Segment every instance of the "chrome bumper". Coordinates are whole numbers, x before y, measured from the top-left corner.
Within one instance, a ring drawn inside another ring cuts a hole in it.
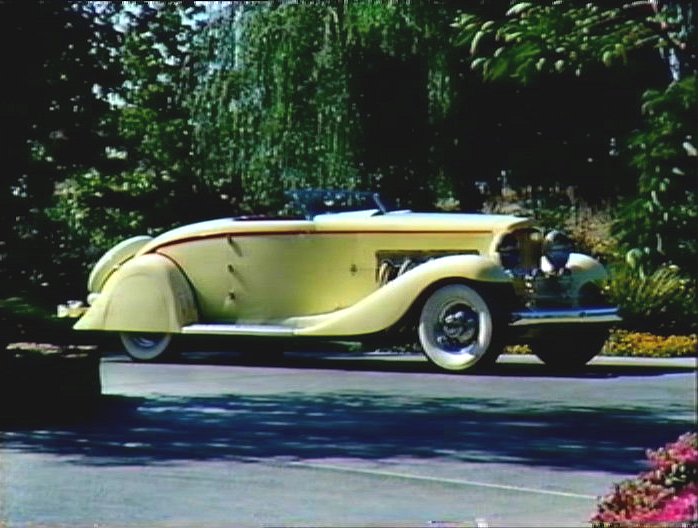
[[[622,320],[618,313],[618,308],[614,307],[608,308],[585,308],[563,309],[525,310],[512,313],[511,327],[526,327],[551,324],[586,324],[599,323],[610,324],[618,322]]]

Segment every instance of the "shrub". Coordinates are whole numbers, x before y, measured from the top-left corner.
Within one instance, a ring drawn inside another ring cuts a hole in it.
[[[574,210],[572,215],[565,219],[563,228],[571,237],[575,244],[576,251],[594,256],[604,262],[612,260],[619,252],[618,242],[611,234],[613,219],[613,212],[610,207],[598,208],[593,208],[585,204],[580,204]]]
[[[658,523],[693,523],[698,522],[698,436],[694,433],[687,433],[679,437],[677,441],[655,451],[648,450],[647,455],[651,469],[635,478],[616,484],[613,491],[600,499],[597,512],[590,520],[595,528],[612,528],[632,525],[636,528],[649,525],[656,527]]]
[[[621,327],[627,330],[646,331],[663,335],[695,333],[698,328],[698,307],[696,303],[696,285],[694,280],[684,277],[676,266],[662,266],[647,275],[640,266],[623,265],[615,268],[608,285],[608,293],[610,301],[619,306],[623,320]]]
[[[690,272],[694,271],[698,252],[695,227],[698,216],[695,181],[696,173],[696,139],[697,78],[695,74],[684,76],[681,80],[673,82],[663,91],[649,90],[643,94],[642,110],[645,124],[632,134],[628,146],[632,158],[631,163],[638,173],[638,195],[621,206],[613,231],[626,247],[642,248],[653,263],[670,262],[682,266]]]

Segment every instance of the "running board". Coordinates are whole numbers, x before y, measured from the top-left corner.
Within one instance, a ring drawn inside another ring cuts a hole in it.
[[[233,336],[293,336],[293,328],[277,325],[234,324],[195,324],[182,327],[182,334],[226,335]]]

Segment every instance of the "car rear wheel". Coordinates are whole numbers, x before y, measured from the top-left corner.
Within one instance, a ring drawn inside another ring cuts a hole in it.
[[[172,338],[171,334],[159,333],[121,333],[120,337],[126,352],[134,361],[141,362],[150,362],[159,361],[164,359],[172,354],[172,350],[169,346],[171,342]]]
[[[421,346],[428,359],[440,368],[451,371],[458,371],[489,365],[495,362],[500,349],[499,322],[492,309],[478,291],[463,284],[452,284],[437,289],[426,301],[422,309],[418,326],[418,334]]]
[[[588,330],[584,332],[578,331],[565,334],[547,336],[531,343],[532,350],[536,356],[548,366],[558,369],[572,369],[582,367],[599,354],[608,336],[608,331]]]

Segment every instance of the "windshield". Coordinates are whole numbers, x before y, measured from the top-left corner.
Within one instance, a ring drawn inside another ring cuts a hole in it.
[[[310,190],[286,191],[286,196],[289,201],[287,208],[302,215],[309,219],[321,214],[377,209],[380,214],[384,214],[388,210],[379,197],[378,193],[360,191]]]

